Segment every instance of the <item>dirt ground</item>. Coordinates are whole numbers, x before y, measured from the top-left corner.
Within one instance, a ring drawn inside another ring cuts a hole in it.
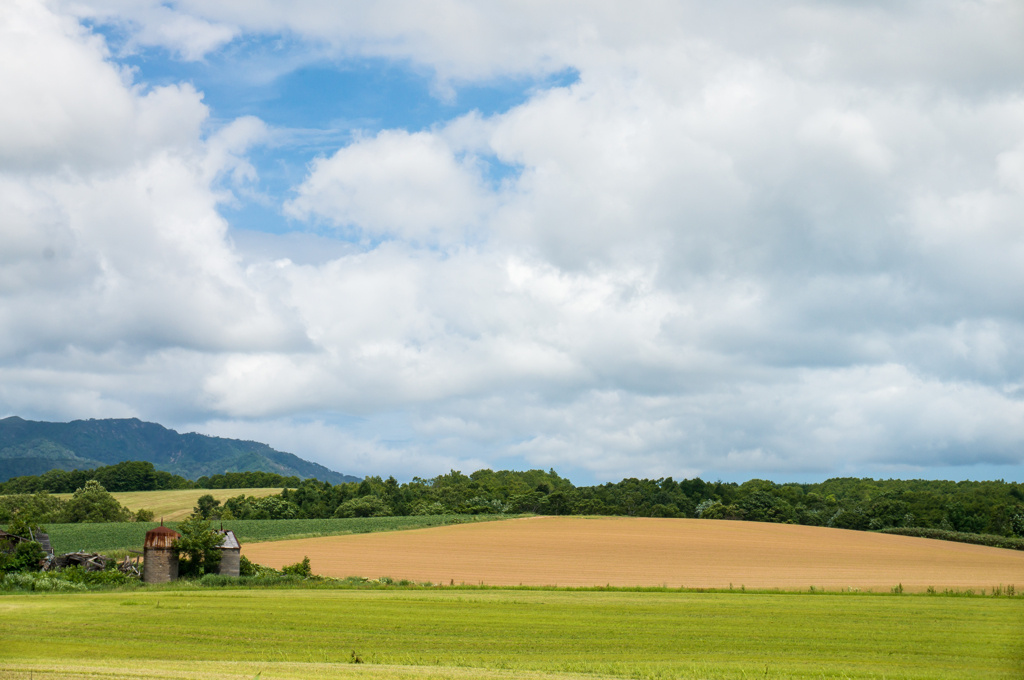
[[[280,568],[309,556],[315,573],[334,577],[357,576],[464,584],[589,586],[593,585],[722,588],[771,588],[887,591],[900,583],[908,591],[922,591],[928,587],[985,590],[1010,583],[1024,590],[1024,552],[918,538],[835,529],[737,521],[641,518],[539,517],[473,525],[459,525],[389,533],[350,535],[244,545],[241,552],[254,562]]]

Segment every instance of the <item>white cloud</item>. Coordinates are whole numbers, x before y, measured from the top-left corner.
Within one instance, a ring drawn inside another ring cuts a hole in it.
[[[424,132],[412,134],[402,131],[384,131],[370,139],[361,139],[340,150],[333,157],[316,159],[306,180],[297,188],[298,196],[285,206],[285,213],[296,218],[320,217],[339,227],[353,227],[373,237],[394,236],[422,243],[461,241],[471,234],[488,206],[478,166],[472,156],[457,158],[451,149],[436,135]]]
[[[245,154],[274,133],[252,116],[215,127],[199,93],[186,84],[146,89],[112,63],[102,40],[41,4],[19,3],[0,19],[0,127],[0,405],[53,417],[137,414],[214,433],[260,439],[349,473],[429,474],[486,464],[567,468],[599,481],[627,475],[756,474],[779,476],[998,464],[1024,475],[1022,262],[1024,105],[1012,64],[1024,62],[1024,22],[1015,3],[903,3],[892,7],[787,3],[650,3],[635,7],[570,3],[328,5],[312,2],[75,4],[75,16],[108,17],[132,29],[135,43],[163,45],[192,60],[239,35],[285,33],[336,55],[382,55],[436,71],[440,90],[464,80],[576,68],[577,83],[532,93],[523,104],[489,117],[475,112],[421,131],[394,129],[360,137],[312,165],[282,210],[294,220],[330,225],[356,242],[327,244],[323,236],[232,234],[217,207],[254,188],[257,173]],[[498,183],[488,179],[494,165],[510,171]]]

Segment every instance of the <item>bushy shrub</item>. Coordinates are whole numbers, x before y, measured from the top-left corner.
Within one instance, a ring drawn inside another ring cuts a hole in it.
[[[282,573],[277,570],[272,568],[254,563],[244,556],[240,556],[240,566],[239,573],[241,577],[273,576]]]
[[[295,564],[283,567],[281,571],[283,575],[290,575],[304,578],[308,578],[312,576],[311,564],[308,556],[305,556],[303,560]]]
[[[56,591],[60,592],[71,591],[83,591],[88,588],[84,583],[76,582],[64,578],[60,572],[52,573],[29,573],[9,573],[0,577],[0,590],[45,591]]]
[[[992,535],[951,531],[942,529],[911,527],[882,529],[880,533],[919,537],[959,542],[1017,550],[1024,550],[1024,538],[1007,537]]]
[[[39,571],[40,563],[46,556],[39,543],[28,541],[12,545],[4,540],[0,545],[0,572],[12,572]]]
[[[234,577],[212,573],[203,575],[200,580],[200,584],[207,587],[222,587],[230,585],[237,585],[239,582],[239,577]]]

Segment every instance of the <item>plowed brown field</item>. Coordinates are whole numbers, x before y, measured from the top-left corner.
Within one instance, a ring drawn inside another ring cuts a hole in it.
[[[750,522],[682,519],[541,517],[526,519],[373,534],[349,535],[244,545],[241,552],[256,563],[279,567],[310,557],[314,573],[336,577],[354,576],[379,577],[462,584],[587,586],[592,585],[721,588],[729,587],[803,589],[813,586],[833,590],[850,588],[888,590],[899,583],[912,592],[928,588],[985,589],[1008,583],[1024,589],[1024,552],[926,539],[836,529]]]

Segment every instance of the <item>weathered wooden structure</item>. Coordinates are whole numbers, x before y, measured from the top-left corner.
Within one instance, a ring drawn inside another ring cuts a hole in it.
[[[104,555],[97,553],[76,552],[74,553],[67,553],[55,557],[53,561],[53,568],[62,569],[73,566],[80,566],[87,571],[103,571],[106,567],[110,559]]]
[[[221,543],[218,547],[221,553],[221,559],[218,568],[218,574],[225,576],[239,577],[240,573],[240,545],[232,531],[223,529],[216,532],[223,537]]]
[[[49,536],[45,533],[29,529],[29,536],[25,537],[10,533],[0,530],[0,540],[12,546],[16,546],[23,542],[35,542],[40,544],[42,548],[48,555],[52,556],[53,552]]]
[[[178,579],[179,563],[177,553],[174,549],[174,542],[181,536],[178,532],[166,527],[162,524],[146,533],[143,554],[144,559],[143,572],[143,582],[148,583],[164,583]]]

